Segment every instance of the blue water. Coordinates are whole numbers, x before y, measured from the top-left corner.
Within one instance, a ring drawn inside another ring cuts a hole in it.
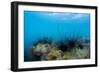
[[[30,50],[32,47],[35,41],[36,42],[39,38],[46,37],[50,37],[54,39],[54,40],[58,40],[64,38],[65,36],[68,37],[72,37],[70,36],[77,37],[86,37],[84,38],[89,39],[90,37],[90,14],[82,13],[69,13],[65,12],[67,13],[61,12],[63,13],[59,12],[44,12],[28,11],[24,11],[24,54],[25,60],[31,60]]]

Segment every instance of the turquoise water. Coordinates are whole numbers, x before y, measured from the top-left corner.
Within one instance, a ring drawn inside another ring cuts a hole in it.
[[[24,11],[24,57],[25,61],[31,61],[31,57],[30,50],[35,42],[39,39],[41,38],[48,37],[52,38],[54,40],[60,40],[64,38],[64,37],[71,38],[69,37],[78,38],[83,38],[83,37],[89,40],[90,36],[90,14],[82,13],[70,13],[64,12],[66,13],[62,12],[44,12],[28,11]]]

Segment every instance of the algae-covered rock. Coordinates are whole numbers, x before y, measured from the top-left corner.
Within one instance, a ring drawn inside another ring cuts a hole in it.
[[[51,49],[52,49],[50,44],[46,43],[47,44],[40,43],[36,45],[33,49],[33,55],[36,60],[43,60],[47,60],[47,55]],[[37,58],[38,58],[39,59],[37,59]]]
[[[63,59],[85,59],[90,57],[90,53],[88,48],[80,49],[81,48],[76,48],[68,52],[65,52],[63,56]]]
[[[62,58],[62,51],[60,50],[56,50],[54,49],[49,52],[51,53],[48,53],[47,58],[49,60],[61,60]]]
[[[52,60],[64,60],[79,59],[89,59],[90,57],[90,47],[87,47],[87,43],[83,40],[85,39],[80,40],[80,41],[76,39],[75,40],[73,39],[68,40],[64,41],[59,41],[61,42],[57,41],[48,41],[47,39],[43,40],[45,39],[41,40],[40,39],[39,43],[38,43],[34,46],[33,47],[34,58],[36,58],[36,60],[41,60],[39,61],[43,60],[47,60],[45,61]]]
[[[76,54],[74,54],[78,57],[76,58],[83,59],[90,58],[90,52],[89,48],[86,48],[82,49],[77,49]]]
[[[46,53],[46,52],[50,51],[51,48],[49,44],[38,44],[34,50],[36,52]]]

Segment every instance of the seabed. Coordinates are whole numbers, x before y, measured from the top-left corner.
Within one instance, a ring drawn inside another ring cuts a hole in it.
[[[89,59],[90,57],[90,41],[83,38],[81,39],[70,39],[72,38],[64,40],[54,41],[52,39],[46,38],[41,38],[43,39],[39,39],[38,42],[35,43],[31,49],[32,61],[42,61],[57,60],[69,60],[73,59],[71,60],[76,59]]]

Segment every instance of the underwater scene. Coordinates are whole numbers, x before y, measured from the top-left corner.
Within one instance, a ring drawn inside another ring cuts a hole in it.
[[[24,62],[41,61],[45,61],[62,60],[67,60],[84,59],[89,59],[90,57],[90,14],[86,13],[80,13],[62,12],[54,12],[36,11],[24,11]]]

